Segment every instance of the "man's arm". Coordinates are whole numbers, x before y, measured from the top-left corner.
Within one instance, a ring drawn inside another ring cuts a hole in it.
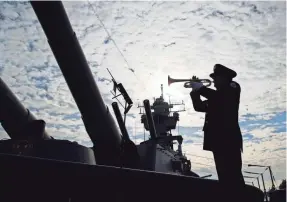
[[[216,93],[216,91],[212,89],[208,88],[205,86],[202,87],[197,90],[197,91],[200,95],[208,99],[212,98]]]
[[[190,94],[191,99],[192,99],[194,110],[198,112],[206,112],[207,110],[207,99],[206,101],[202,101],[200,97],[200,94],[196,91],[192,91]]]

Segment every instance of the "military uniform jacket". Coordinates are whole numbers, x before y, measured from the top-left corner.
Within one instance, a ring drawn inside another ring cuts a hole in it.
[[[195,111],[202,112],[206,112],[205,118],[205,122],[203,128],[204,134],[204,138],[203,149],[211,151],[230,151],[234,149],[243,151],[242,144],[242,136],[238,121],[238,115],[241,89],[239,84],[233,81],[229,85],[222,89],[218,90],[209,89],[205,86],[196,91],[193,91],[190,93],[193,104]],[[203,101],[201,100],[200,96],[204,96],[207,100]]]

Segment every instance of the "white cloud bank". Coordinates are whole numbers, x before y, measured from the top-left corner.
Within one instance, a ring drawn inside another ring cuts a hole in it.
[[[190,78],[193,74],[206,79],[211,72],[215,63],[220,63],[230,67],[238,72],[236,80],[240,83],[242,88],[240,112],[241,120],[245,120],[247,114],[252,114],[255,120],[264,117],[267,121],[278,113],[286,111],[286,13],[286,2],[123,2],[98,2],[91,2],[97,13],[128,62],[127,64],[105,32],[88,2],[63,2],[105,101],[109,106],[112,101],[110,77],[106,69],[110,69],[117,81],[123,83],[134,102],[142,104],[143,99],[151,99],[160,94],[160,84],[164,84],[164,92],[166,99],[170,95],[172,100],[184,101],[186,105],[186,112],[181,113],[179,125],[189,127],[202,127],[204,114],[194,112],[189,96],[190,89],[185,89],[181,83],[167,86],[167,75],[176,78]],[[0,2],[0,76],[24,104],[28,108],[38,117],[44,119],[48,124],[48,132],[58,138],[66,138],[87,145],[89,140],[84,128],[76,105],[51,51],[41,27],[29,3],[25,2]],[[274,133],[272,128],[263,128],[259,125],[253,130],[241,129],[254,135],[258,142],[247,142],[244,157],[246,161],[252,159],[263,163],[265,157],[273,157],[265,163],[271,163],[276,173],[281,178],[285,176],[285,166],[280,159],[285,159],[285,150],[271,151],[284,147],[286,132]],[[130,112],[137,118],[128,117],[127,121],[132,135],[136,124],[137,140],[143,139],[143,130],[140,122],[139,109],[135,105]],[[210,155],[202,149],[199,129],[197,136],[192,138],[185,136],[187,140],[192,140],[194,144],[186,144],[185,149],[191,153],[206,156]],[[210,164],[210,160],[204,159],[201,163]]]

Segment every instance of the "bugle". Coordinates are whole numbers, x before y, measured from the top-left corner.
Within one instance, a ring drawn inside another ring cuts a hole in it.
[[[205,84],[206,87],[210,86],[212,83],[212,81],[208,79],[175,79],[171,78],[168,74],[168,85],[169,85],[176,82],[185,82],[184,85],[185,88],[191,88],[191,83],[194,82],[200,82],[204,84]]]

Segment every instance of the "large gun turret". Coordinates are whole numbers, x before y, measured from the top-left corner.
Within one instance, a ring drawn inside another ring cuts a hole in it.
[[[7,133],[10,137],[12,139],[18,139],[25,138],[24,135],[23,131],[27,124],[35,120],[36,120],[35,116],[27,109],[24,107],[18,99],[8,87],[0,77],[0,121],[2,126]],[[41,138],[46,139],[51,139],[51,137],[46,133],[48,132],[44,132],[44,134],[41,134]],[[31,126],[33,125],[28,125]]]
[[[99,91],[80,45],[70,23],[64,8],[62,2],[36,1],[31,1],[31,4],[47,37],[50,46],[66,81],[70,90],[81,113],[86,130],[94,145],[94,149],[97,163],[107,165],[115,165],[119,157],[122,138],[109,111],[108,107],[104,103]]]
[[[45,129],[45,121],[36,119],[33,114],[31,114],[29,110],[24,107],[13,93],[0,77],[0,121],[3,128],[11,138],[10,140],[0,140],[0,153],[37,157],[51,159],[68,161],[86,163],[94,165],[95,163],[95,157],[92,150],[76,143],[65,140],[57,140],[48,135]]]

